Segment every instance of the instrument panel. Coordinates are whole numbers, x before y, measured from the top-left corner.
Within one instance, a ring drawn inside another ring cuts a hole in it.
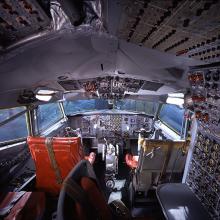
[[[115,137],[119,136],[127,139],[132,138],[137,138],[138,136],[137,130],[138,131],[142,128],[143,128],[148,131],[152,129],[153,123],[153,116],[140,115],[128,114],[90,114],[92,115],[74,116],[73,115],[72,123],[73,121],[72,127],[80,127],[82,130],[82,136],[85,137],[95,137],[99,138],[108,137]]]
[[[58,83],[66,90],[76,90],[83,89],[89,96],[98,98],[97,97],[105,99],[116,99],[116,100],[124,98],[125,94],[125,92],[129,92],[136,93],[145,85],[149,83],[148,82],[144,80],[137,79],[131,78],[124,78],[117,76],[103,76],[105,77],[100,77],[87,79],[77,80],[69,80],[59,81]]]
[[[219,103],[220,105],[220,65],[211,65],[213,66],[198,67],[191,69],[188,77],[191,88],[191,93],[195,114],[198,124],[198,134],[196,138],[188,172],[186,182],[199,199],[210,215],[212,219],[220,219],[220,198],[219,196],[220,190],[220,122],[219,118],[220,112]]]
[[[220,66],[215,66],[211,68],[196,68],[191,70],[188,76],[191,88],[191,96],[193,103],[195,115],[199,123],[200,129],[204,130],[208,133],[213,134],[218,137],[220,137],[220,122],[219,118],[220,112]]]

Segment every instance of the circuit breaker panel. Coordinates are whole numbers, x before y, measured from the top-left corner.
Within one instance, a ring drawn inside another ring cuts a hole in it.
[[[220,219],[220,63],[216,65],[208,66],[204,67],[192,68],[188,76],[191,87],[191,92],[195,113],[198,123],[198,133],[196,138],[189,170],[187,175],[186,182],[202,203],[213,219]]]
[[[43,30],[50,25],[50,18],[46,13],[37,0],[1,0],[0,3],[0,48],[7,46],[12,43],[14,43],[23,38],[39,32]]]
[[[219,14],[220,1],[214,0],[198,0],[194,1],[174,0],[122,0],[117,2],[122,5],[122,13],[117,34],[121,39],[150,48],[174,54],[178,56],[185,56],[204,61],[208,63],[219,62],[220,58],[220,30],[219,26],[220,12]]]

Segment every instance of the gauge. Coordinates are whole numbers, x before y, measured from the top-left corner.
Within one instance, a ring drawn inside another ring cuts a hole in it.
[[[216,152],[212,152],[211,155],[213,159],[217,160],[218,158],[218,154]]]
[[[195,148],[195,152],[198,156],[200,152],[199,148]]]
[[[206,166],[206,162],[204,161],[202,161],[201,164],[202,167],[205,167]],[[204,159],[205,159],[205,158],[204,157]]]
[[[216,144],[213,145],[213,149],[218,152],[220,149],[220,145],[216,143]]]
[[[212,168],[215,164],[215,161],[212,159],[209,160],[209,164]]]
[[[202,153],[202,159],[206,159],[207,155],[204,153]]]
[[[208,146],[206,144],[203,149],[205,153],[206,151],[206,154],[209,150]]]
[[[198,137],[199,140],[202,141],[203,141],[203,135],[201,133]]]
[[[115,183],[113,179],[108,179],[106,182],[106,187],[109,187],[107,188],[113,189],[115,185]]]
[[[205,142],[206,145],[208,146],[211,142],[209,138],[207,138]]]
[[[199,140],[197,143],[198,148],[199,147],[201,147],[201,142]]]

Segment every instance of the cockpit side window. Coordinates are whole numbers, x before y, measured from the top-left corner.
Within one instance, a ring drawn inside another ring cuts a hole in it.
[[[179,107],[175,105],[168,104],[164,104],[161,109],[159,115],[159,119],[170,128],[176,132],[176,133],[180,134],[182,130],[184,119],[184,114],[185,110],[184,109]]]
[[[59,105],[59,103],[48,103],[50,104],[39,105],[37,109],[37,119],[38,129],[40,133],[48,128],[63,118],[64,116]]]
[[[28,134],[26,122],[26,118],[25,114],[26,112],[26,108],[24,107],[15,107],[17,108],[5,109],[0,110],[0,143],[2,144],[22,139],[26,138]]]

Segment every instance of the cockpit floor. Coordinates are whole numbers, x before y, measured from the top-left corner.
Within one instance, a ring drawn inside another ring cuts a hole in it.
[[[143,195],[137,195],[138,198],[130,209],[133,217],[135,217],[135,220],[144,219],[148,218],[154,220],[154,219],[159,220],[163,220],[165,219],[156,196],[155,190],[153,190],[149,192],[147,198]],[[125,182],[124,186],[120,191],[122,195],[122,199],[121,199],[127,207],[131,207],[131,205],[129,199],[129,184],[131,180],[131,175],[130,170],[124,161],[119,160],[118,169],[119,172],[117,176],[117,179],[121,180],[125,180]],[[101,156],[97,155],[96,161],[94,165],[95,172],[100,183],[102,189],[108,201],[110,195],[112,191],[112,190],[108,189],[105,184],[105,162],[103,161],[102,160]]]

